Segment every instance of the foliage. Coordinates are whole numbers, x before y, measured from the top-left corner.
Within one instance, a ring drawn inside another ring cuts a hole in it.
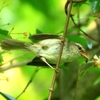
[[[5,93],[1,92],[0,93],[1,95],[7,99],[5,100],[16,100],[16,99]]]
[[[0,1],[1,8],[0,9],[0,42],[5,38],[13,38],[18,39],[24,41],[31,42],[29,38],[30,34],[35,34],[35,33],[39,34],[46,33],[62,35],[64,31],[65,17],[64,8],[63,10],[66,1],[60,0],[59,2],[56,0],[43,0],[42,3],[38,0],[19,0],[21,1],[15,0],[14,1],[8,0],[4,0],[4,2]],[[57,96],[62,96],[61,100],[65,100],[64,97],[64,93],[66,93],[67,95],[67,92],[71,93],[73,92],[73,89],[76,89],[77,96],[75,97],[79,97],[75,100],[90,100],[89,94],[85,95],[85,90],[92,88],[93,91],[99,87],[100,81],[99,75],[100,71],[100,69],[94,66],[94,64],[90,58],[90,60],[86,65],[85,61],[82,59],[78,59],[79,62],[76,61],[70,64],[66,64],[67,67],[61,65],[61,69],[64,71],[62,76],[60,76],[59,80],[60,82],[58,85],[56,82],[55,90],[54,94],[57,94]],[[100,55],[96,49],[98,49],[99,40],[98,37],[100,36],[98,33],[100,32],[99,29],[92,24],[95,28],[93,32],[92,28],[89,29],[89,25],[93,22],[98,19],[99,16],[94,16],[96,13],[99,14],[100,8],[100,0],[85,0],[85,2],[75,2],[73,6],[72,13],[74,20],[78,27],[75,26],[71,20],[70,21],[67,36],[66,38],[72,41],[80,43],[86,47],[88,52],[93,56],[94,54],[99,55]],[[12,99],[7,99],[11,96],[8,94],[10,94],[15,97],[23,90],[29,79],[35,69],[36,66],[30,66],[24,65],[26,66],[15,68],[16,69],[7,70],[3,75],[8,77],[9,81],[7,82],[3,80],[0,80],[0,94],[8,100],[14,100],[14,99],[15,98],[11,97]],[[45,68],[40,70],[39,71],[35,76],[32,83],[28,88],[25,93],[21,95],[21,97],[17,99],[20,100],[26,100],[26,97],[31,100],[31,99],[42,100],[48,97],[48,89],[50,86],[51,81],[53,76],[53,72],[50,68]],[[4,51],[4,53],[1,49],[0,56],[0,63],[2,66],[4,59],[6,63],[8,61],[11,63],[14,61],[15,62],[21,62],[27,59],[27,58],[31,58],[35,55],[31,54],[26,53],[28,52],[22,51],[12,51],[8,52]],[[62,94],[59,95],[59,93],[55,91],[59,90],[58,88],[60,83],[61,85],[60,89],[61,88],[64,89],[65,87],[63,86],[69,86],[67,91]],[[95,39],[96,39],[96,43],[93,39],[90,40],[91,37],[86,36],[84,33],[77,28],[80,28]],[[24,57],[18,58],[13,60],[13,59],[12,58],[25,53],[26,54]],[[88,49],[87,44],[88,46],[90,42],[93,46],[91,50]],[[99,100],[99,95],[98,95],[94,93],[96,95],[91,100],[97,99]],[[69,93],[67,97],[67,99],[71,100],[72,99]],[[78,91],[77,93],[77,86],[80,86],[80,93]],[[84,80],[85,82],[84,89],[82,88],[83,86]],[[90,95],[93,95],[92,94],[89,90]],[[91,83],[88,82],[89,78]],[[10,23],[9,25],[5,23]],[[67,81],[71,82],[73,83],[67,83],[69,82]],[[73,86],[75,87],[76,85],[76,88],[73,88]],[[3,100],[4,98],[0,97]],[[9,61],[11,58],[12,60],[10,61]],[[60,79],[62,77],[64,78]],[[53,97],[56,98],[56,96]]]

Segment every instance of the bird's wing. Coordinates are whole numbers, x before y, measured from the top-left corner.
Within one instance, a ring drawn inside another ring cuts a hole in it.
[[[59,35],[47,34],[33,34],[35,35],[31,35],[30,34],[29,39],[33,40],[37,40],[40,41],[46,39],[59,39],[61,37]]]
[[[45,67],[49,68],[47,64],[40,59],[39,57],[35,57],[31,62],[27,63],[27,65],[36,66],[41,67]],[[50,64],[51,66],[55,66],[55,64]]]

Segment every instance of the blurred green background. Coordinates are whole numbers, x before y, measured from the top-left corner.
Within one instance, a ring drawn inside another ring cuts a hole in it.
[[[66,0],[41,0],[43,1],[37,0],[0,0],[0,29],[4,30],[8,30],[13,38],[18,39],[25,41],[29,41],[25,35],[25,33],[29,35],[30,34],[35,34],[37,29],[43,32],[44,33],[50,33],[55,34],[63,32],[66,18],[66,16],[64,12],[64,7]],[[4,73],[0,73],[0,91],[8,94],[14,97],[18,96],[24,88],[29,80],[33,72],[35,71],[36,67],[37,66],[21,66],[23,67],[19,67],[5,71]],[[51,83],[54,71],[52,69],[46,68],[41,68],[37,73],[34,78],[33,81],[27,89],[25,93],[18,98],[18,100],[45,100],[48,96],[49,90]],[[94,17],[88,15],[91,13],[91,9],[89,5],[84,3],[81,7],[77,5],[76,7],[74,4],[74,7],[72,11],[73,14],[75,14],[74,18],[76,22],[81,23],[83,24],[80,27],[85,31],[90,32],[95,26],[95,24],[93,24],[93,27],[89,26],[90,24],[94,19]],[[87,43],[87,37],[84,37],[84,35],[76,29],[72,23],[72,21],[70,21],[68,32],[72,34],[70,35],[78,35],[82,38],[75,37],[69,38],[71,39],[79,42],[84,44],[83,40],[84,41]],[[17,55],[24,53],[24,51],[12,51],[5,54],[4,55],[4,60],[7,61]],[[3,98],[0,94],[0,100],[5,100],[4,97]],[[8,78],[8,81],[5,80],[5,78]],[[79,14],[78,16],[78,10],[80,10]],[[99,70],[98,72],[100,72],[100,71],[98,68],[97,70]],[[84,40],[80,39],[83,38],[84,38]],[[27,55],[26,57],[29,56],[31,55]],[[66,71],[66,72],[67,73],[69,70]],[[78,19],[79,17],[80,21]],[[91,42],[90,39],[89,42]],[[77,75],[77,74],[78,73],[74,74]],[[87,20],[88,18],[88,22]],[[8,24],[9,22],[9,26]]]
[[[38,29],[45,33],[56,33],[63,30],[65,22],[64,3],[65,5],[66,0],[59,0],[59,3],[58,0],[41,0],[43,1],[37,0],[0,0],[0,9],[1,7],[0,16],[0,28],[5,30],[12,31],[11,34],[12,37],[17,39],[21,39],[25,40],[23,33],[26,32],[28,33],[26,34],[32,33],[32,34],[36,33],[36,29]],[[15,97],[23,90],[30,78],[32,74],[36,68],[34,67],[19,67],[6,71],[2,74],[1,72],[0,78],[1,76],[0,85],[0,91],[6,93]],[[54,72],[50,69],[46,68],[42,69],[36,74],[36,75],[33,81],[30,85],[26,91],[18,100],[42,100],[48,96],[49,90],[49,89],[53,75]],[[15,55],[7,54],[5,56],[5,60],[7,61],[13,57]],[[0,100],[5,100],[1,95],[0,96]],[[5,75],[8,79],[8,81],[1,79],[5,79]],[[20,54],[20,50],[19,52],[13,52],[19,54]],[[4,25],[8,23],[10,23],[10,25]],[[14,28],[13,31],[12,28],[13,28]],[[5,6],[4,8],[2,7]]]

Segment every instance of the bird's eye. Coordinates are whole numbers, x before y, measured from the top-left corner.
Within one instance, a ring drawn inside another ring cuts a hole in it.
[[[75,43],[79,51],[85,51],[83,47],[81,47],[83,46],[77,43]]]
[[[48,48],[48,46],[42,46],[42,49],[47,50]]]
[[[83,50],[82,49],[79,45],[78,48],[79,50]]]

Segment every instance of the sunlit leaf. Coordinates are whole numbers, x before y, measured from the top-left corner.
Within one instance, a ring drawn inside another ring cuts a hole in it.
[[[90,4],[91,7],[94,13],[98,12],[100,9],[100,0],[89,0]]]

